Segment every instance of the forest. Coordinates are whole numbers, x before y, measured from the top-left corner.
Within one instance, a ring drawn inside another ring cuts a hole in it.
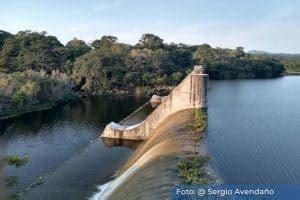
[[[132,45],[119,42],[117,37],[107,35],[88,43],[75,37],[64,45],[55,37],[43,32],[21,31],[15,34],[0,30],[0,119],[20,113],[42,109],[66,102],[75,100],[81,95],[116,94],[137,95],[166,94],[190,72],[195,64],[200,64],[204,66],[211,79],[237,79],[260,78],[270,78],[282,76],[286,68],[277,58],[261,55],[245,53],[242,47],[232,49],[214,48],[207,44],[193,45],[166,43],[159,36],[152,34],[143,34],[137,44]]]
[[[300,54],[281,53],[272,53],[261,51],[256,51],[254,50],[249,52],[249,53],[259,55],[261,55],[265,57],[268,57],[280,60],[281,62],[284,66],[287,73],[292,73],[294,72],[299,73],[300,71]]]

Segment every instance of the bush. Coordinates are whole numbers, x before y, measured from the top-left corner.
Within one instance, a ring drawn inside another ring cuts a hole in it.
[[[202,135],[201,134],[206,128],[207,118],[204,111],[201,109],[195,109],[194,111],[194,115],[191,124],[189,125],[190,131],[191,136],[192,134],[192,139],[197,140],[199,140],[200,139]]]
[[[177,163],[177,167],[179,172],[178,176],[184,179],[184,182],[190,184],[207,184],[212,182],[212,179],[209,174],[204,168],[206,163],[210,160],[210,157],[206,156],[200,156],[190,159],[182,159]]]
[[[25,105],[27,98],[26,94],[22,91],[20,91],[20,90],[16,92],[12,97],[12,101],[19,106],[21,106]]]
[[[24,72],[15,72],[10,74],[6,74],[0,78],[0,100],[1,116],[12,115],[15,113],[17,113],[39,109],[46,105],[54,105],[60,103],[65,103],[69,101],[77,98],[75,93],[71,89],[71,84],[65,77],[59,78],[48,75],[44,75],[38,72],[29,70]]]

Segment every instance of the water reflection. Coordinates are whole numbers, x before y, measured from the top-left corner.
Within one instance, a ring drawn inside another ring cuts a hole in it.
[[[17,168],[10,166],[4,166],[3,171],[5,176],[18,176],[18,185],[8,189],[10,194],[21,191],[27,187],[40,176],[45,177],[45,187],[40,186],[27,194],[29,199],[68,199],[72,192],[72,199],[82,199],[88,195],[93,189],[94,185],[103,182],[108,181],[110,177],[129,154],[131,150],[127,148],[115,147],[117,148],[107,148],[100,139],[90,144],[98,138],[105,125],[111,121],[119,121],[126,116],[145,103],[148,99],[132,97],[97,96],[87,98],[80,102],[56,107],[52,109],[34,113],[30,113],[11,119],[1,121],[0,140],[0,155],[4,156],[9,155],[16,155],[21,157],[28,156],[30,160],[26,166]],[[61,186],[65,184],[77,189],[71,191],[63,188],[59,189],[54,186]],[[54,193],[50,192],[56,191],[63,192],[64,196]],[[47,198],[42,198],[41,194],[47,195]]]

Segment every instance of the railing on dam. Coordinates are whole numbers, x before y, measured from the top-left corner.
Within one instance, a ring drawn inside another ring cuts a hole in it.
[[[142,140],[148,138],[149,134],[165,119],[169,116],[181,110],[189,109],[194,108],[203,108],[207,107],[207,93],[208,75],[203,73],[204,69],[200,66],[195,66],[193,71],[186,77],[182,81],[179,85],[175,87],[167,97],[163,98],[160,104],[145,120],[138,124],[131,126],[124,126],[114,122],[109,123],[105,128],[101,136],[102,137],[123,139]]]

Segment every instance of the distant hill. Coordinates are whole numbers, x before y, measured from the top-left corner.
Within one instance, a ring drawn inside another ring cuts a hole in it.
[[[271,54],[269,52],[257,50],[251,50],[249,51],[248,52],[248,53],[253,54],[259,55],[266,54]]]
[[[271,57],[280,60],[281,62],[285,67],[288,72],[300,72],[300,54],[279,53],[274,53],[263,51],[255,50],[252,50],[248,51],[249,54],[262,55],[266,57]]]
[[[274,53],[265,51],[255,50],[251,50],[247,52],[250,54],[263,55],[277,56],[282,57],[300,57],[300,54],[283,53]]]

